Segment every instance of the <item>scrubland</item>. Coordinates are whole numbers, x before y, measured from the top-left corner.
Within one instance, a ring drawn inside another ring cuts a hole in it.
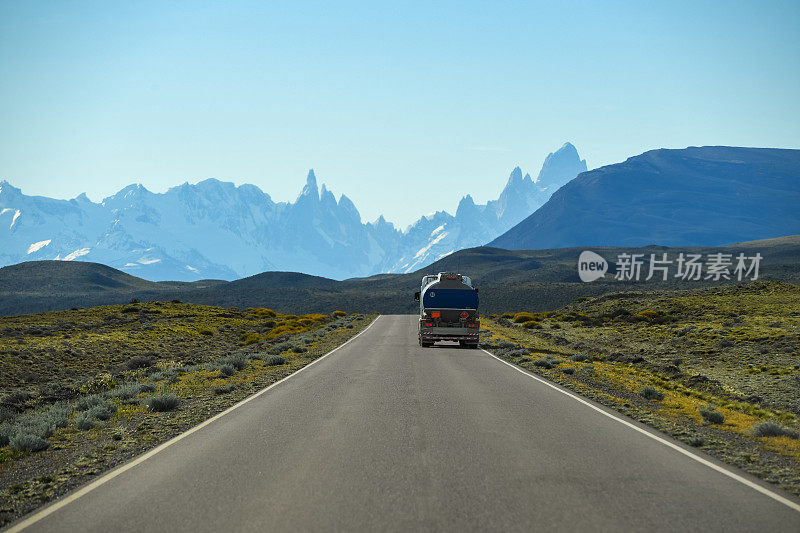
[[[199,423],[262,388],[294,372],[349,339],[369,324],[374,317],[344,313],[289,315],[262,308],[239,309],[187,304],[174,301],[127,304],[0,318],[0,522],[0,526]]]

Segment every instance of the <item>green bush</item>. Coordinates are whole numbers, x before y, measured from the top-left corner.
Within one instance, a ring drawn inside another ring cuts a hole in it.
[[[706,423],[713,424],[722,424],[725,419],[724,415],[716,411],[711,407],[707,407],[705,408],[700,408],[699,411],[702,417]]]
[[[31,434],[19,432],[12,436],[9,442],[9,445],[12,449],[20,451],[34,452],[43,450],[49,447],[49,443],[39,436]]]
[[[532,313],[528,312],[519,312],[514,315],[513,320],[514,323],[523,323],[528,321],[535,320],[536,316]]]
[[[13,409],[4,406],[0,406],[0,423],[7,422],[5,421],[12,422],[17,415],[17,411]]]
[[[559,364],[558,360],[551,356],[547,356],[547,357],[539,359],[533,361],[533,365],[542,368],[549,369],[553,368]]]
[[[332,317],[337,318],[342,318],[348,315],[347,314],[347,313],[343,311],[338,311],[338,310],[331,313],[331,315]]]
[[[523,328],[528,329],[540,329],[541,327],[540,323],[538,321],[534,320],[529,320],[522,323]]]
[[[96,424],[95,420],[88,411],[83,411],[85,412],[80,412],[76,418],[75,425],[77,429],[81,430],[85,430],[92,429]]]
[[[0,425],[0,447],[7,446],[11,438],[15,433],[14,428],[10,425]]]
[[[754,435],[757,437],[778,437],[785,436],[794,439],[798,439],[799,435],[797,431],[784,427],[772,421],[765,421],[754,425],[752,430]]]
[[[650,386],[645,386],[640,393],[642,397],[648,400],[654,400],[658,401],[663,400],[664,394],[656,389]]]
[[[235,353],[218,359],[218,363],[221,365],[229,365],[233,366],[237,370],[243,370],[247,365],[247,358],[246,354],[242,353]]]
[[[212,387],[212,391],[217,395],[226,394],[236,389],[236,386],[232,384],[225,384],[227,385],[222,385],[214,387]]]
[[[131,383],[125,383],[107,393],[107,396],[111,398],[116,398],[125,401],[130,401],[136,398],[140,394],[146,392],[152,392],[156,389],[152,384],[144,383],[138,383],[135,382]]]
[[[261,340],[260,334],[253,332],[248,332],[250,333],[245,333],[241,335],[240,340],[243,345],[249,345],[257,343]]]
[[[587,356],[583,354],[575,354],[570,357],[570,359],[574,362],[586,362],[591,361],[590,357]]]
[[[277,366],[282,365],[286,363],[286,359],[280,356],[272,355],[264,359],[265,364],[269,366]]]
[[[170,411],[176,408],[180,405],[180,398],[176,395],[172,393],[160,393],[149,397],[144,400],[144,404],[153,411],[162,412]]]
[[[92,394],[81,398],[76,402],[75,406],[76,410],[80,411],[84,411],[98,405],[103,405],[107,403],[105,399],[101,395],[97,394]]]
[[[94,419],[99,420],[108,420],[116,413],[117,409],[115,405],[108,403],[105,404],[94,406],[87,410],[82,413]]]
[[[220,364],[218,369],[221,375],[227,377],[231,376],[235,373],[236,369],[233,365],[228,363]]]

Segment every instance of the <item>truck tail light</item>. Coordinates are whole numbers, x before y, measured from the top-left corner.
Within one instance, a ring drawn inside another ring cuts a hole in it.
[[[431,316],[434,318],[440,318],[441,314],[440,312],[436,311],[435,311],[431,313]]]

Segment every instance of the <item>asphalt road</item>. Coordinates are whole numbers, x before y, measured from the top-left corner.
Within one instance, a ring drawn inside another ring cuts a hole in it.
[[[715,470],[480,351],[451,348],[421,348],[416,345],[415,317],[382,315],[366,332],[324,359],[59,508],[46,508],[27,531],[321,531],[515,530],[578,531],[800,531],[800,512]]]

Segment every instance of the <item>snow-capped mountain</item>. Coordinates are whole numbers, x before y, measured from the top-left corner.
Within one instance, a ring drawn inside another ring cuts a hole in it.
[[[131,185],[96,204],[83,194],[69,201],[26,195],[6,181],[0,182],[0,265],[47,259],[96,261],[150,280],[194,280],[206,278],[236,279],[269,270],[296,271],[339,279],[385,272],[410,272],[458,249],[481,245],[499,236],[543,204],[555,190],[587,168],[569,142],[548,157],[536,181],[515,168],[498,200],[477,206],[469,195],[463,197],[454,216],[442,210],[424,217],[402,232],[383,218],[364,224],[353,202],[343,195],[337,200],[324,184],[319,189],[313,170],[309,172],[305,186],[295,202],[276,203],[255,185],[236,185],[211,179],[192,185],[187,183],[155,194],[140,185]]]
[[[519,167],[514,168],[499,198],[482,205],[476,204],[470,195],[463,196],[454,217],[443,210],[421,218],[403,234],[404,249],[409,250],[386,270],[393,272],[411,272],[441,258],[456,250],[483,245],[510,229],[531,214],[548,200],[552,193],[587,169],[586,160],[581,160],[575,147],[570,143],[565,143],[560,149],[548,155],[539,174],[535,180],[528,174],[523,175]]]

